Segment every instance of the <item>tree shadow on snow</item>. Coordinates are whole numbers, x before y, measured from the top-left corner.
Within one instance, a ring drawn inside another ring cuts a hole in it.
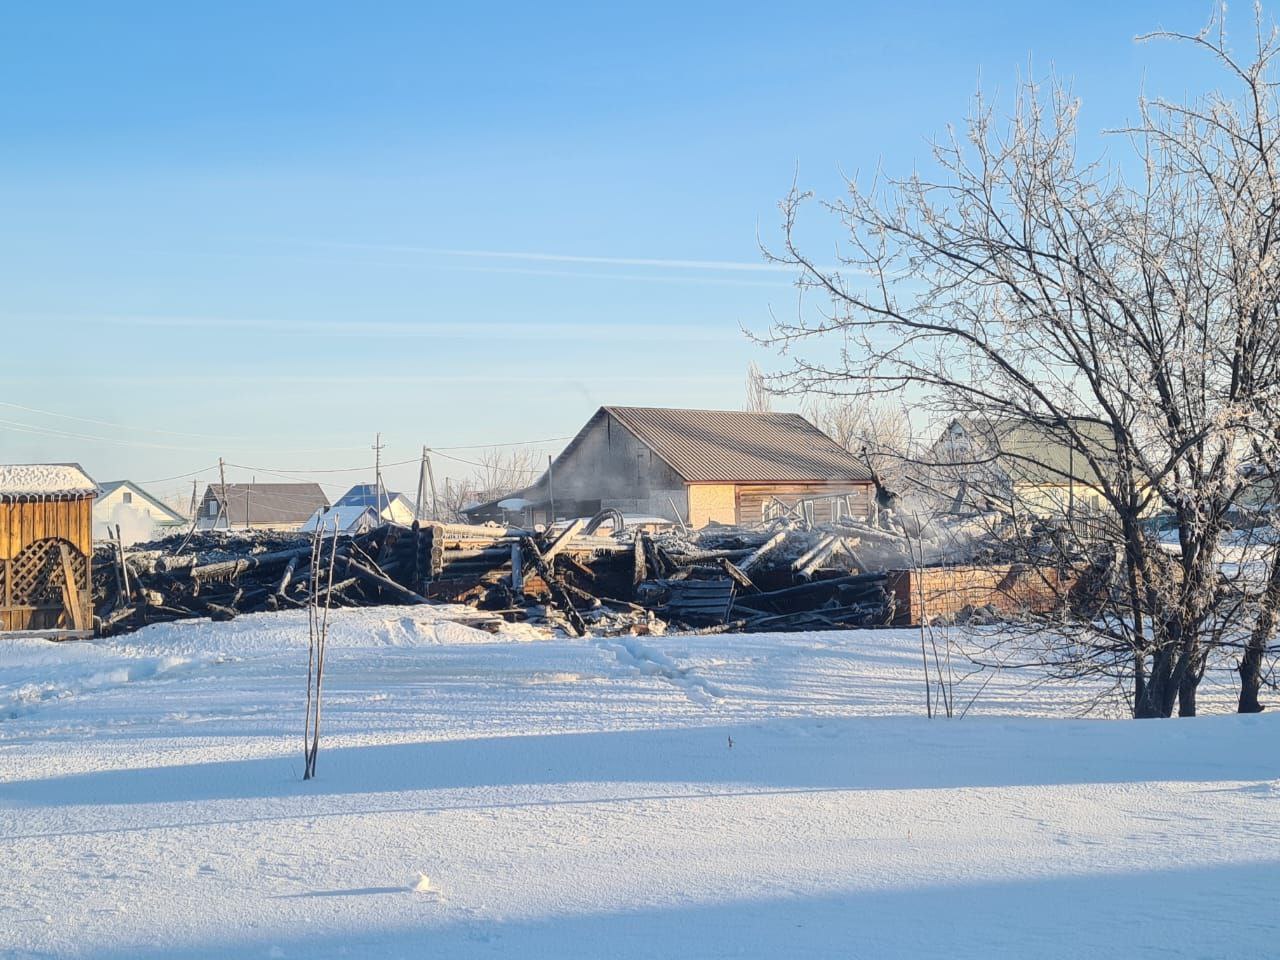
[[[283,799],[431,790],[596,783],[732,786],[737,793],[753,790],[880,790],[1168,781],[1272,780],[1280,776],[1280,756],[1256,746],[1271,732],[1240,727],[1276,723],[1276,717],[1265,715],[1162,722],[971,719],[962,722],[908,718],[771,719],[760,724],[512,736],[320,749],[318,780],[301,782],[301,755],[99,771],[44,779],[9,781],[2,790],[6,807],[178,803],[214,800]]]

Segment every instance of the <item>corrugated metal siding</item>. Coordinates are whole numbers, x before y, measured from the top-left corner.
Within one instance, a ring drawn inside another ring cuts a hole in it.
[[[870,481],[866,467],[801,416],[795,414],[629,407],[605,407],[605,411],[631,431],[688,482]]]

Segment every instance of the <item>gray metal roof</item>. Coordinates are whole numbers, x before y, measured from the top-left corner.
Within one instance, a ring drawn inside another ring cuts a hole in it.
[[[327,508],[330,501],[317,483],[258,483],[248,484],[226,484],[225,514],[231,525],[250,523],[304,523],[316,510]],[[204,500],[222,499],[222,484],[212,484],[207,489]]]
[[[688,482],[766,482],[813,481],[871,482],[867,467],[799,414],[609,406],[597,412],[596,417],[607,414],[617,420]]]

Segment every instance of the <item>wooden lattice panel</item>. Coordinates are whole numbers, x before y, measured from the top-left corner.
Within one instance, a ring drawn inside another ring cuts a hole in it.
[[[88,559],[69,541],[59,538],[48,538],[33,542],[23,549],[10,565],[9,573],[11,581],[10,597],[13,604],[35,606],[62,605],[65,579],[62,567],[61,549],[65,548],[70,561],[76,585],[83,588],[88,586]]]

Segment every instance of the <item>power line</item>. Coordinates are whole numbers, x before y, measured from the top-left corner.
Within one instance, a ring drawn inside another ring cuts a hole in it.
[[[437,453],[444,458],[461,463],[477,467],[486,467],[485,463],[466,459],[442,452],[440,448],[431,447],[428,452]],[[453,450],[458,448],[449,448]]]
[[[72,432],[46,426],[41,426],[0,418],[0,428],[43,437],[73,439],[111,444],[127,447],[139,447],[190,452],[206,452],[212,444],[197,446],[169,444],[142,440],[131,440]],[[274,451],[281,453],[316,453],[358,450],[362,447],[342,447],[311,448]]]
[[[161,483],[175,480],[191,478],[217,469],[217,463],[207,467],[196,470],[189,473],[169,477],[136,481],[139,483]]]
[[[32,425],[0,418],[0,425],[10,430],[40,436],[65,438],[108,443],[124,446],[187,451],[188,452],[207,449],[207,447],[182,446],[144,441],[132,441],[115,438],[83,434]]]
[[[321,474],[362,472],[368,472],[370,464],[352,467],[311,469],[305,468],[286,468],[282,471],[277,469],[246,465],[228,462],[227,466],[233,466],[241,469],[252,470],[258,470],[263,472],[280,474],[284,472],[296,474]],[[418,457],[405,460],[385,463],[381,464],[384,468],[418,462]]]
[[[434,451],[464,450],[519,446],[530,446],[573,439],[573,435],[562,436],[535,440],[480,444],[439,447],[430,447]]]
[[[144,432],[171,436],[255,444],[264,442],[241,436],[208,434],[127,424],[109,420],[66,414],[4,400],[0,400],[2,406],[55,418],[110,427],[136,432]],[[159,444],[76,433],[9,420],[0,420],[0,422],[17,429],[32,433],[45,432],[54,435],[126,445],[138,445],[177,449],[199,449],[184,447],[168,447]],[[446,451],[535,445],[572,439],[572,435],[531,440],[459,445],[431,448]],[[323,452],[352,451],[362,448],[355,446],[312,448],[290,452]]]
[[[65,414],[33,407],[8,401],[0,400],[0,406],[8,407],[34,413],[45,416],[74,421],[114,427],[134,431],[141,431],[166,435],[203,439],[230,440],[238,438],[225,435],[216,435],[166,430],[159,428],[132,425],[111,421]]]

